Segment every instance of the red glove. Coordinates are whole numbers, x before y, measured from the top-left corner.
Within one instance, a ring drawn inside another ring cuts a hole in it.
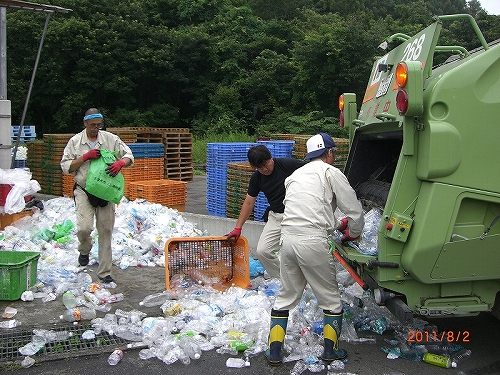
[[[238,241],[239,238],[241,234],[241,230],[243,229],[235,227],[231,232],[226,235],[228,240],[235,242]]]
[[[99,149],[91,149],[91,150],[84,154],[83,153],[83,158],[84,162],[91,159],[96,159],[100,158],[101,154]]]
[[[340,224],[338,228],[337,229],[338,231],[343,232],[347,229],[348,223],[348,219],[349,218],[345,217],[341,219],[340,220]]]
[[[109,165],[106,169],[106,173],[111,176],[115,177],[125,165],[126,164],[125,160],[121,159]]]
[[[346,230],[342,232],[343,234],[342,239],[341,237],[341,242],[344,242],[355,241],[360,238],[358,237],[360,236],[355,237],[351,237],[349,228],[346,229]]]

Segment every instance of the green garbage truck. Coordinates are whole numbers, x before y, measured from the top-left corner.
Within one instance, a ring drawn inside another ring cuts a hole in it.
[[[415,315],[424,317],[471,316],[484,311],[498,312],[500,301],[500,175],[497,164],[500,158],[500,43],[487,43],[474,19],[467,14],[438,16],[432,24],[415,35],[394,34],[381,44],[382,48],[397,41],[401,43],[375,61],[359,111],[355,93],[344,93],[339,100],[341,124],[350,130],[350,149],[344,172],[367,212],[375,208],[380,210],[380,220],[376,227],[376,253],[367,254],[354,243],[342,244],[336,241],[336,254],[355,274],[364,287],[373,290],[378,303],[384,303],[403,323],[412,320]],[[446,22],[464,19],[477,35],[479,48],[470,51],[458,45],[439,45],[439,36]],[[447,54],[438,65],[435,56]]]

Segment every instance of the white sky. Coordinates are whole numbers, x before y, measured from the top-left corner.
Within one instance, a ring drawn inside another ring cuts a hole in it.
[[[500,0],[479,0],[480,3],[482,8],[486,10],[488,14],[493,15],[500,15]]]

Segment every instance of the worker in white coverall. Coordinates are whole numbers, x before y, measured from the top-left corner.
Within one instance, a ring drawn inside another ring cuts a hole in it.
[[[112,259],[111,239],[115,220],[115,204],[96,197],[85,191],[87,177],[90,165],[90,160],[100,158],[100,149],[105,149],[111,152],[116,152],[116,161],[107,167],[106,172],[112,176],[116,176],[122,168],[133,164],[134,158],[131,150],[117,135],[101,130],[103,126],[103,117],[97,108],[91,108],[86,111],[83,120],[84,130],[72,137],[68,142],[64,150],[61,162],[62,171],[66,174],[75,175],[74,195],[77,221],[76,225],[79,244],[78,249],[80,253],[78,260],[80,266],[86,266],[89,262],[89,254],[93,245],[91,234],[94,228],[94,217],[98,236],[98,263],[97,276],[102,282],[109,283],[115,281],[111,275]]]
[[[272,309],[268,348],[265,354],[271,366],[282,364],[283,357],[282,348],[285,335],[289,311],[299,303],[307,282],[317,299],[319,308],[323,309],[324,317],[324,349],[321,359],[328,363],[334,360],[345,358],[348,352],[338,347],[341,328],[343,311],[336,276],[336,269],[328,239],[336,228],[343,233],[342,241],[356,240],[360,235],[364,226],[364,219],[362,207],[344,174],[337,168],[333,166],[336,150],[334,141],[328,134],[320,133],[307,140],[307,152],[306,159],[310,159],[309,163],[298,169],[285,180],[286,192],[284,202],[285,206],[281,228],[281,260],[280,265],[281,287]],[[336,221],[334,214],[337,207],[347,216]]]

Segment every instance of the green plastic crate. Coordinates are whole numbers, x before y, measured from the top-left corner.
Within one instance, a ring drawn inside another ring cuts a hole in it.
[[[37,263],[40,253],[36,252],[12,251],[0,251],[0,300],[18,300],[21,296],[23,292],[36,283],[37,273]]]

